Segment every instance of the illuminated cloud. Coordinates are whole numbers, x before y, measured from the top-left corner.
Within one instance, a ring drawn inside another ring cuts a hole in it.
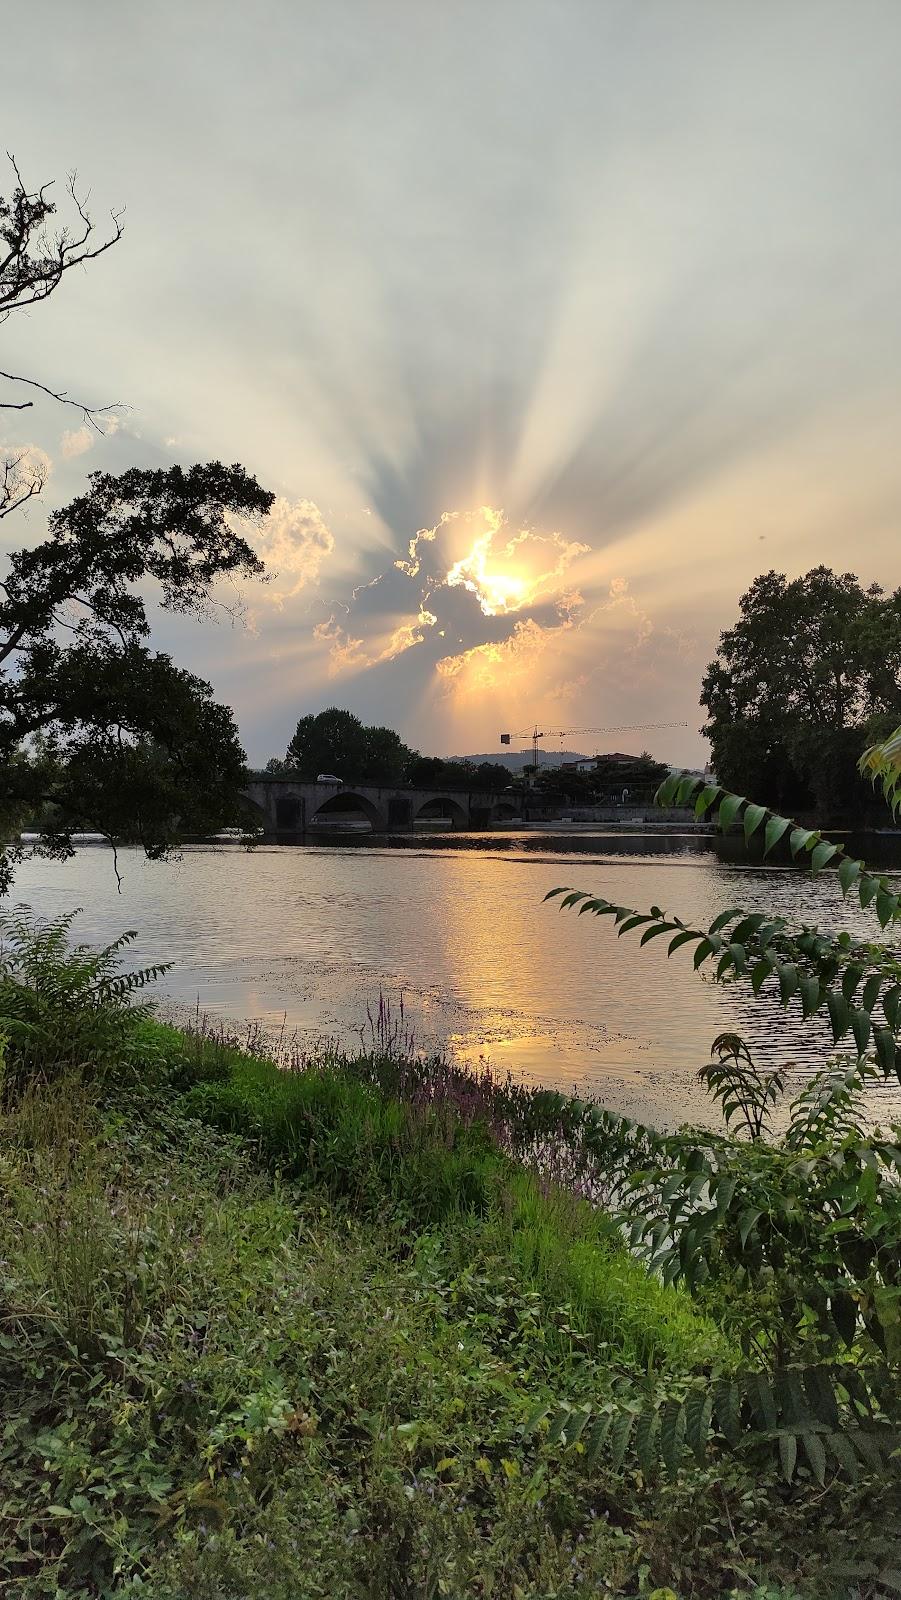
[[[271,598],[279,608],[309,584],[318,583],[321,565],[334,549],[335,540],[318,507],[312,500],[302,499],[292,502],[284,497],[277,497],[268,517],[262,526],[262,535],[259,541],[259,552],[272,578]]]
[[[37,495],[50,477],[53,469],[51,458],[43,449],[32,443],[0,443],[0,470],[3,485],[2,494],[5,505],[15,503],[34,486],[33,492]]]
[[[417,616],[401,621],[378,640],[365,643],[362,637],[355,637],[342,625],[334,614],[314,627],[314,638],[321,642],[327,642],[329,650],[329,671],[331,676],[363,671],[390,661],[422,642],[425,630],[433,627],[438,618],[432,613],[422,607]]]
[[[60,443],[60,452],[65,459],[73,459],[90,450],[100,439],[114,437],[121,427],[121,420],[114,412],[102,417],[99,428],[86,424],[77,429],[64,431]]]

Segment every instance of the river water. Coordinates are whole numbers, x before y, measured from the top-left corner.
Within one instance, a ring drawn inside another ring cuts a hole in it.
[[[618,903],[644,908],[654,904],[703,926],[728,906],[778,910],[793,919],[875,934],[876,921],[842,898],[834,874],[814,879],[793,869],[756,869],[734,859],[733,843],[692,836],[539,836],[527,833],[416,840],[400,850],[365,840],[304,846],[195,847],[174,862],[151,865],[136,851],[121,852],[122,890],[118,891],[108,850],[85,846],[67,863],[28,860],[17,873],[12,897],[45,916],[81,906],[76,935],[87,942],[107,941],[128,927],[139,931],[129,963],[172,962],[156,993],[177,1017],[198,1010],[237,1029],[252,1021],[296,1039],[299,1050],[314,1053],[324,1040],[349,1049],[368,1039],[381,994],[398,1018],[402,993],[405,1030],[418,1050],[444,1049],[467,1063],[484,1059],[527,1080],[594,1096],[612,1109],[666,1126],[710,1115],[693,1078],[717,1032],[740,1031],[761,1063],[795,1062],[800,1079],[829,1055],[828,1029],[812,1030],[765,995],[754,1001],[746,984],[716,985],[694,974],[690,947],[667,961],[664,938],[639,949],[637,933],[616,938],[611,920],[563,913],[543,895],[560,884],[590,889]],[[901,1116],[898,1093],[879,1089],[879,1117]],[[893,840],[869,841],[868,860],[888,866]]]

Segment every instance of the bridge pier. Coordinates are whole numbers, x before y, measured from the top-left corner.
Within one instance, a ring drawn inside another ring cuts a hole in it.
[[[344,784],[337,786],[303,781],[288,774],[252,773],[244,794],[259,814],[266,837],[288,839],[323,833],[345,814],[355,813],[367,817],[373,832],[413,832],[418,819],[449,818],[455,830],[489,825],[499,798],[484,792],[433,790],[386,786]]]

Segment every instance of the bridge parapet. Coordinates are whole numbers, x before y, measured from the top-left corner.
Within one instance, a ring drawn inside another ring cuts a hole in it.
[[[333,825],[341,815],[356,812],[365,816],[374,832],[411,830],[416,822],[429,815],[450,817],[455,828],[468,828],[490,819],[504,802],[499,795],[478,791],[454,791],[444,788],[420,789],[395,786],[358,785],[344,784],[340,786],[303,781],[288,774],[252,773],[244,794],[261,815],[265,832],[274,835],[300,835]]]

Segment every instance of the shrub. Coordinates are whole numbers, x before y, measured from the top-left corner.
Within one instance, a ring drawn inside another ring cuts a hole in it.
[[[0,1029],[9,1044],[6,1053],[7,1080],[15,1086],[35,1076],[49,1077],[74,1070],[98,1078],[111,1073],[119,1074],[135,1069],[139,1026],[150,1015],[146,1007],[134,1004],[134,996],[168,969],[162,964],[127,973],[120,970],[121,953],[137,935],[128,931],[102,950],[70,942],[69,936],[77,911],[46,922],[21,906],[0,921]]]

